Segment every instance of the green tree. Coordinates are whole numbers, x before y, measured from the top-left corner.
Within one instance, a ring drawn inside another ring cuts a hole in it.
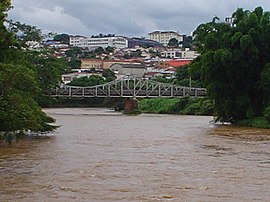
[[[95,54],[100,55],[106,52],[105,51],[102,47],[101,47],[99,47],[95,49],[94,52]]]
[[[66,57],[73,58],[77,58],[81,56],[82,55],[82,51],[81,48],[77,47],[71,47],[69,50],[65,51],[65,53]]]
[[[269,92],[266,92],[269,83],[268,70],[270,59],[268,52],[270,45],[270,12],[263,12],[263,8],[259,7],[252,11],[243,11],[243,9],[238,9],[232,15],[234,22],[232,26],[222,22],[218,22],[214,19],[210,22],[201,25],[196,29],[194,42],[201,55],[196,61],[191,64],[191,69],[196,69],[201,68],[201,72],[203,84],[207,87],[209,97],[214,100],[214,105],[217,120],[224,121],[228,121],[234,123],[246,119],[263,116],[264,109],[269,103]]]
[[[8,21],[9,27],[9,31],[13,33],[16,38],[16,39],[20,44],[20,45],[24,47],[28,47],[27,41],[28,42],[30,41],[41,42],[43,38],[41,29],[38,29],[37,27],[25,24],[23,24],[19,22],[14,22],[11,20]]]
[[[111,53],[113,53],[115,48],[109,46],[105,48],[106,52]]]
[[[115,74],[112,70],[108,69],[104,69],[102,75],[106,80],[107,82],[115,80],[116,78]]]
[[[193,40],[192,36],[183,35],[183,42],[182,40],[179,44],[183,45],[182,46],[182,48],[188,48],[192,50],[193,48]]]
[[[47,94],[54,88],[59,85],[59,84],[61,80],[61,75],[66,72],[67,63],[66,62],[63,58],[56,58],[52,56],[50,56],[49,52],[43,51],[45,52],[39,53],[41,52],[29,52],[27,53],[28,57],[27,57],[30,62],[34,65],[34,68],[36,72],[36,77],[43,94]]]
[[[25,55],[25,53],[20,50],[20,46],[16,42],[11,32],[8,31],[5,26],[6,17],[6,13],[9,9],[11,4],[9,0],[3,0],[0,4],[0,57],[0,129],[0,135],[14,133],[19,131],[24,132],[29,130],[34,131],[44,131],[53,129],[53,127],[48,124],[54,120],[45,114],[37,104],[36,100],[39,95],[40,91],[36,78],[36,74],[35,70]]]
[[[34,131],[43,131],[51,127],[45,123],[48,122],[52,122],[52,119],[42,112],[40,108],[37,104],[35,100],[38,96],[39,90],[35,76],[34,72],[32,70],[20,65],[0,64],[0,90],[1,94],[0,101],[0,131],[4,132],[21,131],[31,130]]]
[[[58,35],[54,36],[54,40],[57,41],[58,41],[64,44],[69,44],[70,43],[69,40],[69,35],[67,34],[56,34]]]
[[[96,75],[92,75],[88,77],[86,76],[84,77],[76,78],[71,82],[68,84],[71,86],[85,86],[83,87],[89,86],[93,86],[103,84],[105,83],[105,81],[103,77]]]
[[[72,69],[79,69],[81,67],[81,63],[80,59],[76,58],[72,58],[68,61],[67,65]]]
[[[177,39],[175,38],[171,38],[169,41],[168,46],[174,47],[178,47],[179,45],[179,43]]]

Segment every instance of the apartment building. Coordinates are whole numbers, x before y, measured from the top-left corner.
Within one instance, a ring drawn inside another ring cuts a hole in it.
[[[100,47],[105,48],[109,46],[115,48],[121,49],[129,47],[128,46],[128,40],[124,37],[119,36],[109,37],[91,37],[75,36],[71,36],[70,39],[70,45],[73,46],[84,48],[93,49]]]
[[[87,37],[78,35],[74,35],[76,36],[70,36],[70,45],[72,46],[79,47],[83,47],[87,46]]]
[[[104,37],[100,38],[89,38],[87,39],[87,43],[88,47],[92,48],[99,47],[105,48],[109,46],[112,47],[120,49],[127,48],[128,46],[128,40],[126,38],[122,37]]]
[[[174,38],[178,40],[178,42],[179,42],[183,41],[183,37],[178,33],[174,31],[156,31],[149,33],[148,36],[150,40],[156,41],[161,43],[165,46],[167,46],[170,40],[170,39]]]

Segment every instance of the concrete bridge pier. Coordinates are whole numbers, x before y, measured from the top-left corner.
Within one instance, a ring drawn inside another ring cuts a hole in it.
[[[133,98],[128,98],[130,99],[126,99],[124,105],[124,111],[127,112],[131,112],[136,110],[138,106],[137,105],[137,100]]]

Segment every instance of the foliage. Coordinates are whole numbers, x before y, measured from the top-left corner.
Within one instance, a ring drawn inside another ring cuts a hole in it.
[[[259,128],[270,128],[269,120],[268,120],[264,117],[253,117],[255,118],[246,119],[239,121],[236,123],[237,125],[244,126]]]
[[[105,50],[101,47],[99,47],[95,49],[94,52],[95,54],[100,55],[105,53]]]
[[[140,111],[144,113],[156,113],[160,114],[161,113],[172,114],[193,115],[212,115],[213,113],[213,105],[212,101],[202,98],[204,99],[197,99],[186,97],[184,98],[167,98],[169,99],[163,98],[145,99],[140,101],[138,106]]]
[[[68,84],[71,86],[82,86],[86,87],[87,86],[93,86],[103,84],[105,83],[105,79],[103,77],[96,75],[92,75],[88,77],[86,76],[78,78],[76,78]]]
[[[140,101],[138,106],[139,110],[143,113],[159,113],[157,114],[164,113],[172,113],[174,112],[174,108],[180,100],[174,98],[170,99],[156,98],[154,99],[145,99]]]
[[[113,53],[115,49],[115,48],[109,46],[105,48],[106,52],[111,53]]]
[[[104,69],[102,75],[106,80],[106,82],[109,82],[115,80],[117,77],[115,75],[114,71],[113,71],[109,69]]]
[[[56,34],[58,35],[54,36],[54,40],[57,41],[58,41],[64,44],[69,44],[69,35],[67,34]]]
[[[169,79],[162,76],[157,76],[151,79],[151,80],[162,83],[170,83],[170,84],[174,82],[174,79]]]
[[[200,87],[201,87],[200,74],[198,74],[198,71],[191,71],[190,67],[189,65],[185,65],[185,66],[177,68],[176,70],[175,79],[175,83],[182,86]]]
[[[31,41],[40,42],[41,42],[43,38],[41,30],[34,26],[29,25],[20,23],[21,22],[14,22],[11,20],[9,20],[8,23],[9,27],[8,30],[12,33],[13,33],[16,38],[16,39],[20,44],[22,46],[27,48],[28,46],[27,42]]]
[[[183,35],[183,42],[182,40],[179,44],[183,45],[182,46],[182,48],[185,48],[183,49],[188,48],[191,50],[193,49],[193,40],[192,36]]]
[[[38,52],[27,52],[27,59],[35,66],[36,76],[39,85],[42,90],[43,95],[44,94],[48,94],[48,92],[52,89],[59,85],[59,84],[61,80],[61,75],[66,72],[66,61],[63,59],[56,58],[52,56],[47,52],[40,53]]]
[[[168,46],[173,47],[178,47],[179,45],[179,43],[177,39],[175,38],[171,38],[169,41]]]
[[[217,22],[215,18],[210,22],[201,25],[196,29],[194,42],[201,55],[196,61],[191,64],[191,69],[197,69],[200,67],[203,85],[207,87],[209,97],[214,101],[214,107],[217,120],[227,122],[237,123],[241,120],[250,119],[262,116],[265,105],[269,103],[269,70],[270,56],[268,53],[270,46],[270,12],[263,12],[263,8],[259,7],[252,12],[239,9],[233,13],[234,22],[232,26],[221,22]]]
[[[189,98],[187,103],[185,107],[179,111],[180,114],[197,115],[213,115],[213,102],[211,100],[205,99],[199,99]]]
[[[23,66],[6,64],[0,63],[0,90],[1,94],[0,101],[0,131],[4,132],[19,131],[17,130],[24,131],[28,130],[37,131],[43,131],[48,128],[50,128],[47,123],[52,122],[52,119],[46,116],[41,110],[34,99],[38,96],[39,89],[36,81],[34,72],[28,68]]]
[[[72,58],[67,62],[67,66],[68,66],[72,69],[80,69],[81,65],[81,63],[80,59],[76,58]]]
[[[82,53],[81,48],[77,47],[71,47],[69,50],[65,51],[65,53],[66,57],[71,58],[79,58],[77,57],[81,56]]]
[[[35,64],[31,64],[25,52],[21,51],[19,44],[15,39],[10,31],[7,30],[4,24],[6,19],[6,13],[10,7],[10,1],[5,0],[0,3],[0,56],[0,135],[10,140],[10,138],[14,133],[30,131],[46,131],[56,128],[50,125],[54,120],[45,114],[38,105],[36,101],[39,96],[41,91],[38,84],[36,74]]]
[[[98,38],[109,37],[113,37],[116,35],[114,34],[106,34],[108,35],[100,33],[99,35],[92,35],[91,38]]]
[[[180,81],[184,79],[188,79],[190,77],[189,68],[187,65],[184,66],[176,69],[176,73],[175,76],[176,80]]]

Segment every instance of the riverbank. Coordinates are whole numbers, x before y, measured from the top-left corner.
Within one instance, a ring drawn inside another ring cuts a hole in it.
[[[138,110],[143,113],[164,114],[171,114],[190,115],[207,115],[212,116],[213,114],[213,103],[209,100],[205,98],[198,98],[196,99],[188,97],[184,97],[186,98],[171,98],[165,99],[161,98],[147,99],[140,100],[138,103]]]

